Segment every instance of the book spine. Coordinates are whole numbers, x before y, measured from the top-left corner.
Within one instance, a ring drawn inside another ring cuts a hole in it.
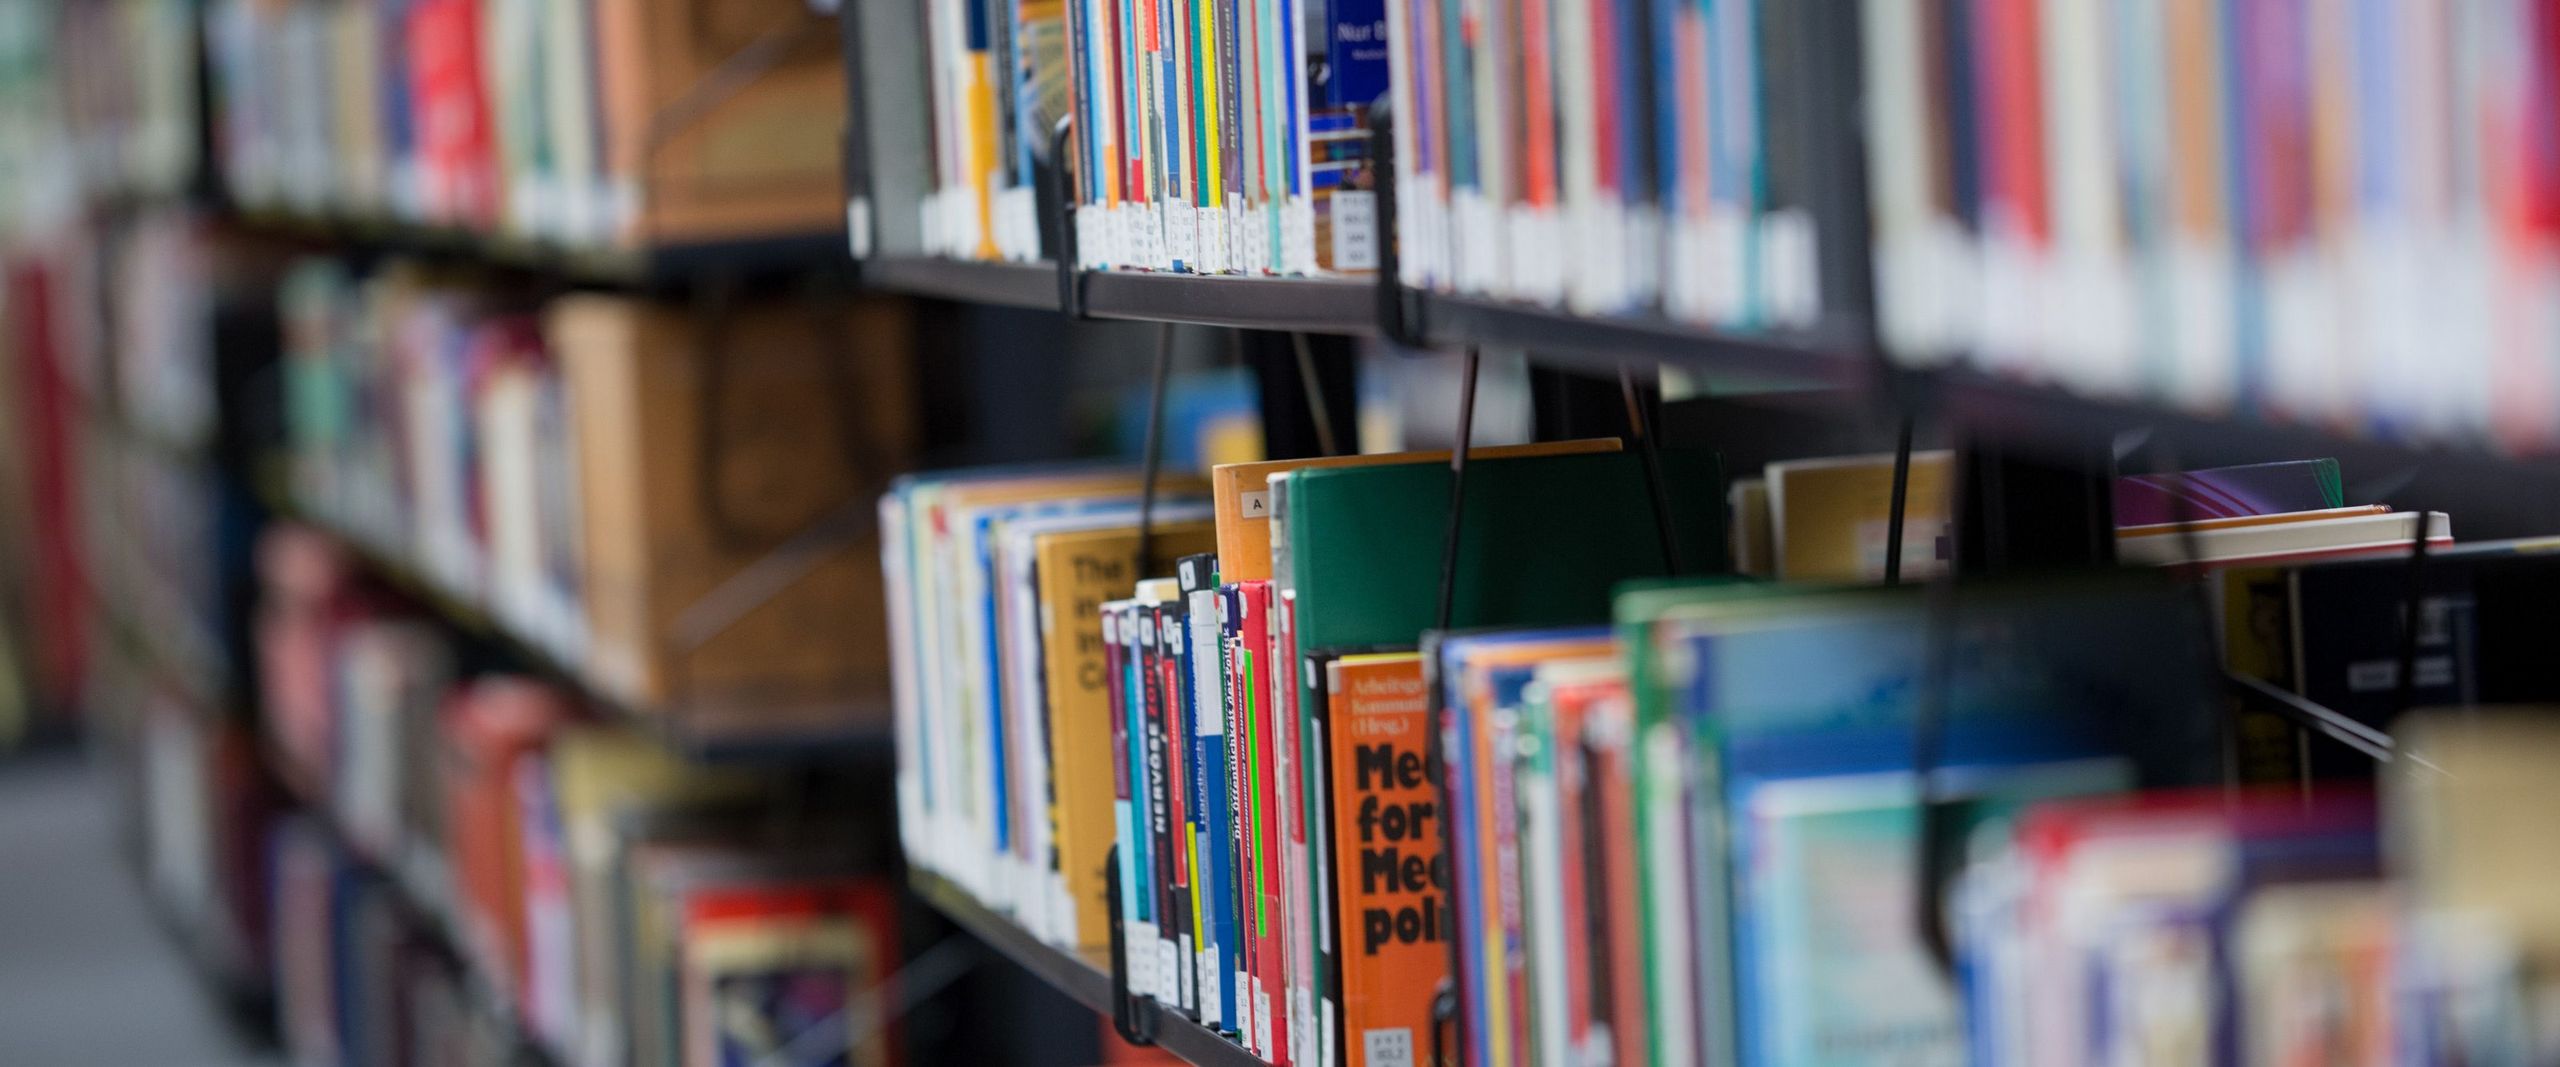
[[[1242,583],[1246,621],[1240,646],[1247,660],[1242,676],[1247,686],[1246,706],[1252,729],[1251,742],[1255,797],[1254,839],[1257,897],[1256,931],[1257,979],[1255,1014],[1263,1055],[1278,1067],[1292,1062],[1289,1027],[1282,1013],[1287,1010],[1286,921],[1281,865],[1283,853],[1277,714],[1269,668],[1272,638],[1270,585],[1266,580]]]
[[[1175,973],[1180,1010],[1198,1018],[1198,991],[1193,963],[1200,932],[1195,924],[1193,828],[1190,741],[1193,732],[1186,697],[1189,679],[1180,644],[1187,630],[1179,597],[1155,608],[1157,689],[1162,705],[1167,841],[1170,871],[1167,905],[1173,931],[1167,938],[1171,953],[1163,965]]]
[[[1112,904],[1119,909],[1123,932],[1123,967],[1132,995],[1147,995],[1152,989],[1142,981],[1141,960],[1148,957],[1138,937],[1143,919],[1138,881],[1137,810],[1134,773],[1143,763],[1133,758],[1135,745],[1128,714],[1126,644],[1121,637],[1125,612],[1121,603],[1109,603],[1100,609],[1112,753],[1115,838],[1121,897]]]
[[[1179,982],[1164,966],[1179,929],[1171,905],[1175,880],[1167,776],[1166,729],[1154,606],[1142,603],[1135,609],[1136,625],[1132,654],[1138,703],[1136,725],[1141,741],[1139,784],[1144,794],[1144,811],[1139,830],[1148,867],[1142,888],[1151,922],[1148,967],[1153,980],[1153,995],[1168,1008],[1179,1009]]]
[[[1198,864],[1195,886],[1195,911],[1201,936],[1198,965],[1203,1023],[1224,1033],[1235,1029],[1234,981],[1233,860],[1224,831],[1231,823],[1229,761],[1224,747],[1228,729],[1224,695],[1219,592],[1212,587],[1188,591],[1189,618],[1186,645],[1194,727],[1195,804],[1194,841]]]
[[[1253,772],[1252,725],[1246,704],[1249,688],[1242,675],[1247,668],[1242,648],[1245,613],[1240,586],[1226,583],[1219,588],[1223,702],[1227,718],[1225,746],[1228,762],[1230,828],[1229,849],[1234,859],[1230,906],[1237,923],[1234,939],[1235,997],[1234,1027],[1240,1043],[1260,1054],[1254,996],[1259,981],[1256,929],[1258,886],[1253,848],[1258,802]]]

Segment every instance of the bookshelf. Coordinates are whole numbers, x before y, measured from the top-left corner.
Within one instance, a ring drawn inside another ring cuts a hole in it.
[[[820,704],[692,705],[640,708],[613,696],[594,683],[584,669],[503,622],[479,603],[428,578],[423,570],[376,547],[344,528],[294,505],[270,501],[276,514],[328,534],[368,571],[461,632],[495,646],[540,677],[566,685],[614,720],[656,737],[676,751],[703,763],[796,766],[884,758],[889,746],[886,708]]]
[[[1050,986],[1107,1018],[1114,1009],[1108,961],[1061,949],[1035,939],[1010,920],[983,907],[965,891],[937,875],[919,870],[911,872],[909,883],[918,896],[963,929]],[[1155,1047],[1198,1067],[1267,1067],[1263,1061],[1221,1035],[1183,1017],[1158,1010],[1153,1001],[1140,1001],[1140,1009],[1155,1017],[1157,1029]]]

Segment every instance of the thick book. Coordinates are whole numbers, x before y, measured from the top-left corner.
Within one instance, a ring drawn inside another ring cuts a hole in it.
[[[707,887],[686,893],[682,902],[683,1007],[686,1067],[722,1067],[737,1063],[840,1063],[852,1067],[894,1067],[898,1062],[895,1019],[865,1030],[861,1021],[880,1016],[878,998],[899,964],[895,893],[881,879],[792,880]]]

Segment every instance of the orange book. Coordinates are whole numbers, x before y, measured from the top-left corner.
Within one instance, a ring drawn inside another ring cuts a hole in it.
[[[1326,663],[1326,742],[1333,882],[1341,1051],[1338,1062],[1346,1067],[1419,1063],[1430,1035],[1432,998],[1449,971],[1448,947],[1440,938],[1449,916],[1437,785],[1428,770],[1432,734],[1421,657],[1410,653],[1347,655]]]
[[[1275,474],[1304,469],[1408,463],[1447,463],[1451,457],[1448,451],[1413,451],[1403,452],[1305,458],[1216,465],[1211,476],[1221,583],[1271,579],[1268,478]],[[1494,459],[1620,451],[1621,445],[1617,438],[1589,438],[1564,441],[1474,448],[1470,458]]]

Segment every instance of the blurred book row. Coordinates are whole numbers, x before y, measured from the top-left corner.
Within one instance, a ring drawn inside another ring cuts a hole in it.
[[[715,1063],[773,1055],[785,1044],[832,1042],[841,1062],[889,1064],[890,1029],[854,1032],[855,1021],[888,1017],[861,1004],[899,964],[899,926],[881,829],[863,819],[860,787],[689,765],[631,729],[597,721],[570,693],[526,677],[476,672],[439,626],[362,580],[349,556],[325,535],[288,526],[269,530],[259,548],[263,595],[256,627],[269,743],[299,797],[324,814],[330,833],[279,837],[274,930],[287,1042],[316,1062],[384,1063],[348,1044],[389,1040],[411,1028],[362,1016],[403,968],[341,957],[372,951],[362,897],[344,888],[350,866],[397,884],[397,900],[448,926],[452,946],[534,1038],[566,1062]]]
[[[542,299],[397,260],[359,274],[335,259],[301,262],[281,286],[287,428],[294,503],[534,646],[615,702],[740,719],[799,712],[806,725],[843,726],[882,707],[887,677],[876,629],[877,576],[859,543],[821,542],[793,580],[712,625],[697,623],[697,606],[742,573],[860,500],[913,453],[916,421],[907,356],[914,330],[902,304],[831,297],[750,299],[699,315],[633,298],[582,293]],[[820,631],[843,638],[823,643],[798,639]]]
[[[577,248],[646,248],[833,231],[841,226],[841,179],[835,137],[846,102],[834,20],[795,0],[652,0],[595,4],[562,0],[295,0],[287,3],[217,0],[204,8],[215,158],[232,198],[244,207],[315,219],[428,226]]]

